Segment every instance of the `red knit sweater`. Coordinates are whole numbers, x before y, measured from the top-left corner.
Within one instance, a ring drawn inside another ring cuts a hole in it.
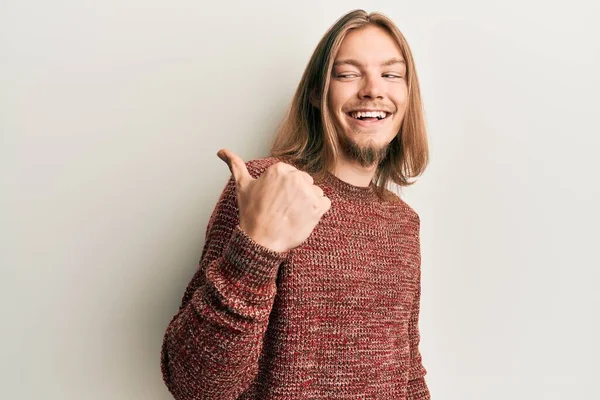
[[[240,227],[234,180],[230,178],[209,220],[199,268],[186,289],[179,310],[166,329],[161,355],[161,368],[166,385],[176,399],[261,399],[430,399],[419,349],[420,254],[418,214],[399,198],[394,202],[380,200],[372,187],[356,187],[330,174],[322,181],[316,183],[331,200],[332,205],[303,244],[286,252],[275,252],[253,241]],[[255,179],[279,158],[268,157],[247,162],[247,168]]]

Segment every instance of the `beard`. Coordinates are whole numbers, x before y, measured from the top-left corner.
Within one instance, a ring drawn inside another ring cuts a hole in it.
[[[338,135],[341,147],[347,157],[352,161],[356,161],[363,167],[369,167],[381,164],[387,157],[389,149],[389,144],[380,146],[376,145],[370,138],[366,144],[360,144],[345,135]],[[357,130],[356,134],[361,134],[363,133]]]

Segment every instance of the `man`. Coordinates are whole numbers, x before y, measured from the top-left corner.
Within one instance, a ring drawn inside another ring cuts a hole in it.
[[[418,323],[421,286],[419,218],[415,211],[385,187],[391,182],[406,186],[426,168],[428,151],[418,81],[411,52],[402,34],[389,19],[380,14],[356,10],[340,18],[323,37],[311,58],[268,157],[245,162],[229,150],[220,150],[218,154],[233,172],[209,220],[200,266],[187,288],[179,310],[166,329],[161,356],[164,381],[175,399],[430,399],[419,347]]]

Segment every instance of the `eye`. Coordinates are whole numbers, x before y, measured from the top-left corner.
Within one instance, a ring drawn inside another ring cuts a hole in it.
[[[357,76],[357,74],[340,74],[336,76],[339,78],[349,78]]]
[[[385,74],[382,76],[387,77],[395,78],[399,79],[403,78],[402,76],[391,74]]]

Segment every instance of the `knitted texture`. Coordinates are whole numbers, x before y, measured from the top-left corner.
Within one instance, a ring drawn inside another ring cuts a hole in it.
[[[316,182],[333,203],[304,244],[285,252],[276,252],[257,243],[240,228],[235,184],[231,176],[209,220],[199,267],[187,287],[178,311],[166,329],[161,354],[161,367],[165,384],[177,400],[207,399],[215,400],[228,399],[259,400],[282,399],[396,399],[417,400],[430,399],[419,347],[420,336],[418,327],[421,286],[419,233],[420,223],[417,213],[396,195],[394,202],[379,199],[373,186],[361,187],[348,184],[330,173],[322,180]],[[256,179],[279,158],[267,157],[246,162],[249,172]]]

